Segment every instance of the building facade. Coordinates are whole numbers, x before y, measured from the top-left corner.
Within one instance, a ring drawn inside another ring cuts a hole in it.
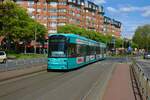
[[[121,29],[121,22],[115,20],[108,17],[104,16],[103,30],[104,35],[105,34],[108,34],[113,35],[117,37],[120,37]]]
[[[117,21],[110,18],[104,16],[104,10],[102,6],[99,6],[92,2],[85,0],[15,0],[17,4],[18,4],[27,9],[28,12],[31,17],[47,27],[48,31],[48,33],[57,33],[57,30],[59,26],[62,26],[68,24],[73,24],[78,26],[84,28],[102,33],[107,34],[111,32],[113,34],[118,37],[119,35],[120,37],[121,27],[121,23]]]

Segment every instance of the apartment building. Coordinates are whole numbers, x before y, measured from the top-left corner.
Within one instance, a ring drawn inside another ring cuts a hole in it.
[[[103,33],[106,34],[114,35],[116,37],[120,37],[121,29],[121,22],[115,20],[108,17],[104,16],[103,30]]]
[[[48,33],[57,33],[57,28],[60,26],[68,24],[74,24],[80,27],[99,32],[107,34],[112,31],[114,35],[120,36],[121,23],[115,20],[110,19],[111,21],[109,22],[104,20],[108,20],[107,17],[104,16],[104,10],[102,6],[99,6],[92,2],[85,0],[15,0],[17,4],[21,5],[21,6],[26,8],[28,12],[31,17],[47,27],[48,29]]]

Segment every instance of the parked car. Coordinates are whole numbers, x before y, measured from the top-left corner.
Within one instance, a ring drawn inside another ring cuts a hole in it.
[[[150,52],[148,52],[144,54],[144,59],[150,59]]]
[[[7,59],[7,57],[5,51],[0,51],[0,63],[6,63]]]

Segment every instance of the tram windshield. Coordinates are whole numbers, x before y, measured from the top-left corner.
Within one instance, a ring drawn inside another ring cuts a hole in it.
[[[51,57],[66,57],[66,38],[64,37],[50,37],[49,40],[49,51],[48,56]]]

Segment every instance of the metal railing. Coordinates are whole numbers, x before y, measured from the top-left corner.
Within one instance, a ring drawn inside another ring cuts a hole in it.
[[[4,64],[0,64],[0,72],[10,71],[11,70],[15,70],[27,68],[34,67],[42,65],[45,65],[47,62],[47,58],[35,58],[31,59],[27,59],[15,60],[9,61]]]
[[[134,61],[132,68],[133,72],[135,76],[135,78],[137,82],[139,90],[142,96],[143,100],[150,100],[150,78],[148,77],[148,73],[145,73],[144,70],[150,70],[150,68],[142,70],[144,69],[140,66],[142,65],[140,65]]]

